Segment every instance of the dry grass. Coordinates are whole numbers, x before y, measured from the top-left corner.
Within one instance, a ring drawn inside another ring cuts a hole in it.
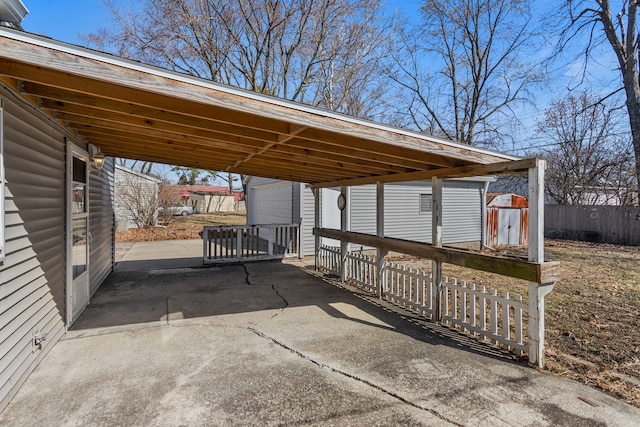
[[[230,213],[195,214],[184,217],[177,216],[168,218],[168,220],[163,226],[140,229],[131,229],[125,232],[116,232],[116,241],[121,242],[149,241],[172,240],[201,239],[200,233],[205,226],[242,225],[246,223],[246,216],[244,212],[240,213]]]

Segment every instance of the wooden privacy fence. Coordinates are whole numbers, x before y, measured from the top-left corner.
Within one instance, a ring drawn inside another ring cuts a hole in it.
[[[528,307],[520,295],[511,296],[507,293],[499,294],[497,290],[460,282],[453,278],[443,277],[443,295],[439,302],[433,285],[432,274],[429,272],[386,261],[383,269],[385,277],[382,281],[382,297],[389,301],[440,323],[456,328],[479,338],[504,347],[518,354],[527,353],[529,349],[525,339],[526,326],[524,321],[528,314]],[[373,257],[360,253],[346,253],[346,281],[373,293],[377,293],[376,261]],[[333,275],[340,276],[340,249],[321,245],[318,256],[318,269]],[[437,304],[441,305],[440,310],[436,310]],[[441,318],[436,318],[439,311]]]
[[[544,228],[545,236],[553,238],[589,241],[594,242],[628,245],[640,245],[640,207],[624,206],[592,206],[570,205],[545,205],[545,221]]]
[[[242,261],[275,259],[289,257],[294,257],[298,255],[299,229],[297,224],[274,224],[270,225],[214,226],[203,227],[203,262],[207,264]]]

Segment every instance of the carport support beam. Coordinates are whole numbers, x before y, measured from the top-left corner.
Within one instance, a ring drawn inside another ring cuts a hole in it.
[[[381,181],[376,184],[376,229],[377,237],[384,238],[384,185]],[[378,247],[377,249],[376,266],[376,271],[377,293],[379,298],[383,297],[384,290],[386,287],[386,278],[385,257],[389,252]]]
[[[442,200],[443,180],[437,177],[432,177],[432,245],[435,247],[442,247]],[[442,261],[432,260],[432,304],[433,310],[432,315],[434,320],[439,322],[442,321]]]
[[[321,228],[320,205],[320,196],[321,188],[313,188],[312,190],[314,197],[314,220],[315,228],[317,229]],[[315,257],[315,269],[317,272],[319,266],[320,243],[321,239],[316,233],[314,239]]]
[[[537,160],[536,167],[530,168],[528,175],[529,217],[528,232],[529,236],[528,245],[528,261],[536,263],[544,263],[544,178],[545,160]],[[554,282],[544,283],[529,282],[528,289],[528,308],[529,362],[541,368],[544,366],[544,326],[545,322],[544,309],[545,304],[544,297],[551,292],[554,286]]]
[[[340,191],[340,197],[344,197],[345,203],[340,212],[340,220],[341,232],[349,231],[349,210],[350,200],[348,187],[344,186],[341,186]],[[348,240],[341,240],[340,247],[340,275],[343,282],[347,281],[347,259],[349,244]]]

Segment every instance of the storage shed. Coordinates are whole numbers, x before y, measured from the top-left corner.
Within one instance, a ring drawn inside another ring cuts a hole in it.
[[[487,193],[486,245],[491,246],[522,246],[528,244],[528,201],[526,197],[511,193]]]
[[[314,254],[314,238],[312,231],[315,222],[313,193],[307,184],[256,177],[246,177],[245,182],[247,194],[247,224],[254,225],[279,223],[284,224],[297,224],[301,226],[300,243],[302,256]],[[487,177],[461,180],[446,180],[443,189],[443,243],[449,246],[479,248],[483,240],[484,204],[486,190],[492,179]],[[385,236],[427,243],[431,243],[432,184],[429,180],[385,185]],[[376,185],[364,185],[349,188],[348,226],[351,231],[374,234],[376,229]],[[321,223],[323,227],[338,229],[340,225],[340,211],[337,206],[337,200],[340,193],[340,188],[323,188],[320,193]],[[323,244],[339,247],[339,242],[323,238]],[[358,250],[360,246],[351,245],[350,250]]]

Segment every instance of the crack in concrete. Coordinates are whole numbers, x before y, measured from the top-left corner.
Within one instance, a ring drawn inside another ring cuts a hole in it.
[[[250,286],[252,285],[249,279],[250,274],[246,265],[247,264],[243,264],[245,263],[241,264],[245,272],[245,283]]]
[[[464,425],[452,420],[432,409],[421,406],[383,387],[373,383],[372,382],[318,361],[310,357],[263,333],[251,327],[247,327],[246,329],[264,339],[268,340],[282,348],[306,360],[323,369],[325,369],[364,384],[377,390],[401,402],[414,408],[428,412],[434,416],[453,425],[460,427],[465,427]]]
[[[287,308],[289,305],[288,301],[282,296],[276,288],[274,284],[272,284],[271,287],[272,289],[276,294],[284,303],[284,307],[282,307],[279,313],[274,314],[271,318],[272,319],[275,317]]]
[[[285,296],[281,295],[277,289],[275,284],[271,284],[272,289],[279,298],[283,301],[284,305],[280,310],[279,312],[270,317],[270,319],[272,319],[279,315],[282,311],[286,309],[289,305],[288,301],[283,297]],[[252,286],[252,284],[250,280],[250,273],[245,263],[241,264],[244,269],[245,273],[245,281],[247,285]]]

